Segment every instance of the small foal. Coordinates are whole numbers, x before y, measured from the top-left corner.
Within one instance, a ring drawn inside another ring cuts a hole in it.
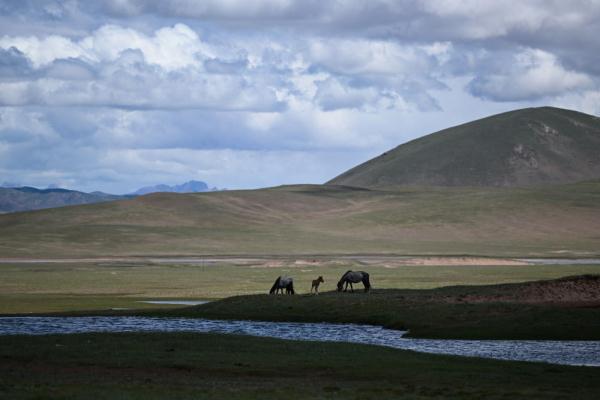
[[[314,288],[314,290],[316,295],[319,295],[318,290],[320,283],[324,282],[324,280],[322,276],[319,276],[318,278],[312,281],[311,292],[312,293]]]

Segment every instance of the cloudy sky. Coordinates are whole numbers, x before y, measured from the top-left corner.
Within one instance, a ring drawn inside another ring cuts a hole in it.
[[[437,130],[491,114],[527,106],[553,105],[600,115],[600,0],[525,0],[517,2],[474,0],[366,0],[362,1],[290,0],[172,0],[52,1],[0,0],[0,181],[45,187],[51,184],[74,189],[126,193],[146,185],[201,180],[222,188],[253,188],[289,183],[320,183],[396,145]]]

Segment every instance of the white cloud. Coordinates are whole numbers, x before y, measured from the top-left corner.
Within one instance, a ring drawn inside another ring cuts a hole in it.
[[[65,37],[52,35],[41,39],[34,36],[26,37],[19,36],[15,37],[5,35],[0,40],[0,47],[6,49],[14,47],[23,52],[32,62],[36,68],[47,65],[58,59],[77,58],[89,63],[109,62],[118,59],[124,51],[133,50],[139,50],[147,63],[157,65],[167,71],[193,66],[199,66],[204,58],[214,57],[213,51],[204,43],[200,39],[197,33],[184,24],[177,24],[172,27],[159,28],[151,37],[133,29],[112,25],[106,25],[95,31],[90,35],[78,40],[73,40]]]
[[[84,56],[83,51],[78,44],[65,37],[57,36],[52,35],[41,39],[33,36],[29,37],[19,37],[3,36],[0,40],[0,48],[7,49],[14,47],[25,54],[31,61],[36,68],[46,65],[57,59],[76,58]]]
[[[381,92],[372,86],[360,87],[354,87],[343,84],[337,79],[330,78],[318,83],[318,89],[315,98],[318,105],[325,111],[334,110],[343,108],[358,109],[364,109],[371,108],[375,109],[384,108],[390,108],[394,107],[399,96],[396,92]]]
[[[59,37],[52,37],[40,39],[33,37],[3,37],[0,41],[0,47],[7,49],[16,48],[31,60],[38,73],[29,79],[16,82],[0,82],[0,104],[12,106],[38,105],[45,106],[97,106],[150,109],[154,108],[175,109],[184,108],[267,111],[276,110],[285,106],[277,97],[277,88],[271,85],[275,81],[261,71],[248,69],[242,62],[237,71],[205,71],[204,60],[218,61],[218,54],[186,25],[177,24],[173,27],[159,29],[150,37],[135,30],[111,25],[102,27],[89,36],[77,41]],[[231,56],[228,49],[224,56]]]
[[[505,66],[500,66],[498,70],[474,79],[468,86],[475,95],[497,101],[504,101],[527,100],[550,96],[557,96],[569,91],[591,88],[594,84],[593,79],[589,76],[583,73],[567,70],[562,66],[554,55],[537,49],[526,49],[515,56],[513,62]]]

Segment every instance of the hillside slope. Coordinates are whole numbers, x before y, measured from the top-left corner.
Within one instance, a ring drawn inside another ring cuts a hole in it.
[[[14,212],[67,206],[72,205],[88,204],[121,199],[126,197],[116,195],[112,195],[100,192],[87,193],[83,192],[64,189],[39,189],[31,187],[19,187],[17,188],[0,188],[0,213]]]
[[[399,185],[474,186],[524,186],[567,183],[600,178],[600,118],[578,112],[549,107],[523,109],[496,115],[440,131],[401,145],[342,174],[327,183],[334,184],[367,187],[377,187]]]
[[[0,215],[0,257],[58,257],[180,255],[246,255],[377,254],[527,256],[600,256],[600,181],[538,188],[410,188],[371,190],[335,186],[305,185],[246,191],[234,191],[188,194],[158,193],[129,200]]]

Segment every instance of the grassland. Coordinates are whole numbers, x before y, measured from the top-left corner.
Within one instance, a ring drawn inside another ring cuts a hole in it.
[[[359,291],[353,294],[330,292],[317,296],[280,296],[258,295],[233,297],[204,305],[152,314],[219,319],[242,319],[279,321],[357,323],[374,324],[402,330],[409,330],[409,336],[422,338],[560,340],[600,340],[599,281],[595,276],[593,301],[570,301],[555,294],[554,303],[544,299],[530,299],[516,295],[520,292],[526,293],[529,284],[510,284],[506,286],[460,286],[426,290],[380,289],[366,294]],[[569,281],[566,286],[574,290],[588,290]],[[548,285],[556,285],[555,280]]]
[[[113,308],[157,308],[140,301],[155,299],[220,299],[232,296],[266,293],[278,275],[289,275],[294,277],[296,290],[301,294],[309,292],[311,280],[322,274],[326,281],[321,287],[322,291],[332,290],[340,276],[348,269],[367,270],[371,275],[371,281],[375,289],[427,289],[447,286],[496,284],[556,278],[571,275],[596,274],[600,272],[600,265],[421,265],[402,265],[405,259],[355,259],[323,257],[307,258],[259,259],[224,262],[189,264],[159,264],[143,262],[37,263],[16,263],[0,264],[0,314],[57,312],[91,310],[105,310]]]
[[[194,194],[153,194],[131,200],[0,215],[0,258],[64,258],[115,256],[232,255],[280,255],[345,254],[450,255],[591,257],[600,254],[600,182],[523,189],[477,188],[407,188],[367,190],[335,186],[304,185],[247,191],[234,191]]]
[[[0,397],[14,399],[162,399],[166,398],[189,399],[205,398],[218,399],[383,399],[429,399],[450,398],[473,399],[559,399],[564,398],[595,399],[600,389],[600,372],[599,368],[571,367],[430,355],[364,345],[333,343],[299,342],[227,335],[193,334],[94,334],[27,337],[3,337],[0,346]]]

